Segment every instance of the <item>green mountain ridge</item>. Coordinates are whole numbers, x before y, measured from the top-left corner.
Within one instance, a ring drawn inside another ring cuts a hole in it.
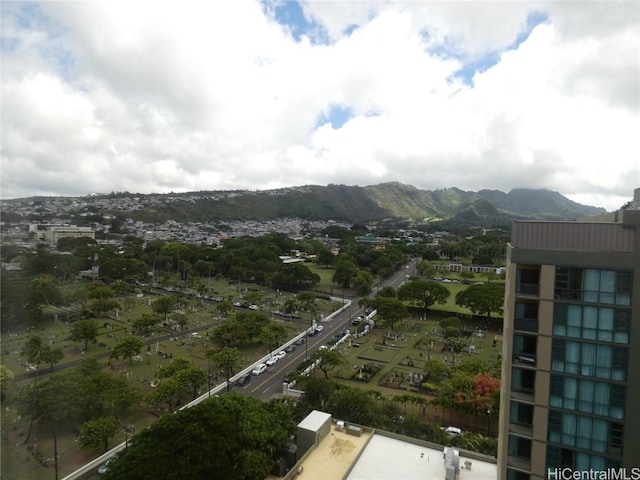
[[[208,191],[162,194],[113,193],[108,195],[81,197],[87,203],[94,198],[116,200],[138,197],[142,207],[125,212],[126,217],[147,222],[161,222],[167,220],[178,220],[184,222],[226,222],[236,220],[267,220],[281,218],[299,218],[305,220],[332,220],[353,223],[363,223],[399,220],[420,223],[440,222],[444,225],[452,224],[462,226],[505,226],[515,219],[573,220],[580,217],[604,213],[605,209],[575,203],[557,192],[548,190],[514,189],[507,193],[496,190],[465,191],[455,187],[433,190],[423,190],[396,181],[363,187],[331,184],[326,186],[310,185],[260,191]],[[123,211],[103,206],[99,211],[121,215]],[[13,200],[6,204],[21,201]]]

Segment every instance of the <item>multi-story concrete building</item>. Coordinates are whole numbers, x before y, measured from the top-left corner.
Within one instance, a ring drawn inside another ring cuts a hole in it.
[[[49,242],[51,245],[55,245],[62,238],[71,238],[87,237],[95,240],[95,230],[90,227],[86,227],[71,225],[34,224],[30,224],[29,231],[35,235],[37,239]]]
[[[614,476],[584,476],[586,472],[605,472],[616,476],[625,471],[616,469],[626,467],[628,476],[632,474],[631,468],[639,467],[635,473],[640,474],[640,188],[635,191],[634,201],[620,211],[575,222],[546,222],[532,221],[514,222],[507,255],[507,262],[500,426],[498,457],[498,480],[581,478],[619,478]]]

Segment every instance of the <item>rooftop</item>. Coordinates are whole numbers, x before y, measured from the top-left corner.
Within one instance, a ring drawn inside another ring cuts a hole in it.
[[[427,442],[385,433],[365,428],[360,436],[348,435],[345,429],[341,431],[336,428],[336,424],[332,423],[330,433],[300,461],[294,470],[302,469],[298,478],[308,480],[342,479],[349,480],[380,480],[445,479],[445,468],[442,448],[427,446]],[[497,467],[495,463],[478,459],[475,454],[472,459],[460,451],[460,471],[459,480],[495,480],[497,476]],[[470,462],[470,469],[465,468],[465,460]]]

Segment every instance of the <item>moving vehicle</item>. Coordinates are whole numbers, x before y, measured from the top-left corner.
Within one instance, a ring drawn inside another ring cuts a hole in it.
[[[242,387],[248,384],[251,380],[251,374],[247,374],[243,376],[236,380],[235,385],[238,387]]]
[[[267,365],[263,363],[261,363],[254,368],[252,372],[253,375],[259,375],[263,373],[263,372],[267,370]]]
[[[276,356],[272,356],[266,361],[266,365],[268,366],[272,366],[276,364],[280,358],[281,357]]]
[[[275,355],[278,359],[281,359],[285,357],[286,356],[286,352],[284,350],[279,352]]]

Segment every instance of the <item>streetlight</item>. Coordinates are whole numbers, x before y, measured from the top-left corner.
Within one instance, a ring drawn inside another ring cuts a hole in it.
[[[129,437],[135,430],[135,426],[132,424],[125,424],[122,429],[125,434],[125,448],[128,448],[128,441]]]
[[[208,370],[207,374],[208,382],[208,397],[212,396],[211,395],[211,359],[209,355],[207,355],[208,361]]]

